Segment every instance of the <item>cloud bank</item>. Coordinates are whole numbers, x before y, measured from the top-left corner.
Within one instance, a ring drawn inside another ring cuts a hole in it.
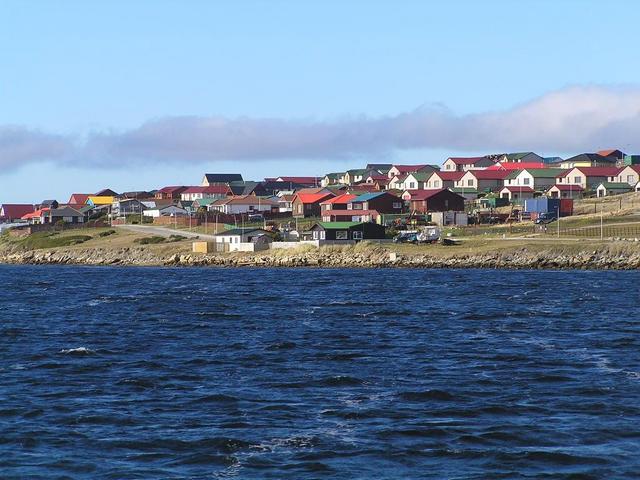
[[[17,127],[0,127],[0,168],[6,170],[29,163],[52,160],[80,166],[88,161],[114,167],[132,162],[190,163],[229,160],[246,161],[300,159],[333,159],[392,156],[395,151],[410,149],[448,149],[456,151],[490,152],[532,150],[550,154],[557,152],[585,152],[607,147],[618,147],[631,151],[640,151],[640,87],[577,86],[552,92],[507,110],[459,116],[442,107],[425,106],[413,111],[385,117],[351,116],[330,120],[303,119],[198,117],[188,116],[170,117],[149,121],[137,128],[125,131],[96,132],[83,139],[65,137]]]

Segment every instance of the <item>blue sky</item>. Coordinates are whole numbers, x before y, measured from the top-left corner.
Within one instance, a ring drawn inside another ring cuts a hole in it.
[[[119,190],[156,188],[169,184],[197,184],[205,171],[237,171],[257,180],[265,176],[327,173],[373,161],[441,163],[447,156],[529,149],[548,155],[563,155],[612,146],[634,149],[638,131],[640,62],[635,31],[640,6],[634,1],[385,1],[111,1],[107,2],[3,0],[0,4],[0,202],[37,201],[46,198],[66,199],[71,192],[91,192],[106,186]]]

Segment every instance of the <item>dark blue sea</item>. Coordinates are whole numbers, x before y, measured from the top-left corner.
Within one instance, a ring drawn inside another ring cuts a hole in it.
[[[86,267],[0,266],[0,478],[5,479],[268,479],[388,479],[411,478],[456,479],[545,478],[598,479],[640,478],[640,272],[445,270],[239,269],[92,268]]]

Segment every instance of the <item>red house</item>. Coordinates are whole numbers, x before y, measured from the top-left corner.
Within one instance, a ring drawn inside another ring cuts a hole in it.
[[[155,194],[155,198],[160,200],[163,199],[180,199],[183,192],[189,188],[185,186],[168,186],[158,190]]]
[[[448,211],[464,211],[464,197],[446,189],[440,190],[425,190],[413,191],[411,195],[410,204],[412,211],[422,213]]]
[[[34,205],[30,204],[2,204],[0,207],[0,221],[5,222],[10,222],[22,219],[22,217],[35,211]]]
[[[329,192],[307,193],[298,192],[296,193],[292,203],[294,217],[316,217],[320,216],[321,210],[320,204],[324,201],[335,196],[334,194]]]

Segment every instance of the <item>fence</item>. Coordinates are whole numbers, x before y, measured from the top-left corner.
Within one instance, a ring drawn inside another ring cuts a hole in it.
[[[586,198],[582,200],[574,203],[574,215],[593,214],[604,212],[609,212],[628,209],[640,208],[640,194],[636,193],[632,193],[630,194],[610,196],[597,198],[598,197]]]
[[[560,228],[559,232],[560,236],[572,236],[588,238],[610,238],[614,237],[625,238],[640,238],[640,224],[624,224],[620,225],[610,224],[605,224],[601,226],[597,225],[584,227],[568,228]],[[545,233],[548,235],[558,235],[558,231],[555,224],[550,224]]]

